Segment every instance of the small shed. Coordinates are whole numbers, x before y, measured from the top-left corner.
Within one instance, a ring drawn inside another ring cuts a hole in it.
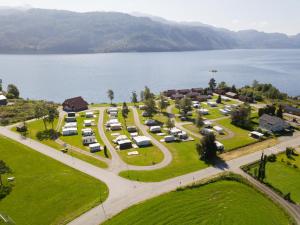
[[[217,141],[215,141],[215,143],[217,147],[217,148],[219,151],[223,151],[224,149],[224,145],[221,143]]]
[[[257,139],[260,139],[264,137],[264,134],[261,133],[256,131],[252,131],[251,133],[250,131],[250,136]]]
[[[113,131],[121,130],[122,128],[122,127],[121,123],[115,123],[110,125],[110,130]]]
[[[71,127],[69,128],[63,128],[62,131],[62,135],[65,136],[77,135],[78,133],[78,132],[76,127]]]
[[[85,115],[86,118],[93,118],[94,117],[94,113],[90,111],[88,112],[86,112]]]
[[[213,129],[220,134],[223,134],[224,133],[224,129],[222,127],[218,126],[214,126]]]
[[[129,139],[125,139],[125,140],[118,141],[119,149],[121,150],[128,149],[132,148],[132,143]]]
[[[88,145],[94,143],[98,142],[97,141],[95,137],[96,136],[85,136],[87,137],[83,137],[82,140],[83,145]]]
[[[161,132],[161,127],[159,126],[152,126],[149,128],[150,132],[155,133]]]
[[[95,143],[89,144],[89,148],[91,153],[97,152],[101,151],[101,145],[97,142]]]

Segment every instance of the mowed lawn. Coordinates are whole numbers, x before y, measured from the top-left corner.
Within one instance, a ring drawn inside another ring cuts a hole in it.
[[[0,157],[13,171],[10,176],[15,176],[14,186],[12,191],[7,197],[0,201],[0,212],[10,216],[17,224],[24,225],[32,225],[63,224],[75,218],[84,212],[99,204],[107,198],[108,194],[108,190],[105,184],[95,179],[64,165],[33,150],[9,139],[4,138],[0,136]]]
[[[156,146],[152,145],[152,146],[142,148],[134,149],[134,148],[122,150],[117,150],[118,153],[124,162],[131,165],[142,166],[147,166],[156,164],[162,161],[164,156],[162,152]],[[126,135],[130,140],[130,134],[126,129],[124,118],[123,119],[122,115],[120,111],[118,114],[118,119],[119,121],[122,125],[123,129],[119,131],[108,131],[104,126],[106,136],[115,147],[117,147],[117,145],[112,141],[118,136],[113,136],[110,134],[116,133],[120,133],[120,135]],[[126,120],[126,125],[129,126],[135,126],[133,113],[131,109],[130,110],[128,114],[128,118]],[[130,152],[131,151],[138,151],[140,155],[136,155],[128,156],[128,152]],[[105,112],[104,117],[104,123],[106,123],[109,119],[109,115]]]
[[[219,181],[192,189],[186,189],[183,191],[176,191],[168,193],[131,207],[109,220],[102,225],[151,225],[164,224],[181,225],[185,224],[192,225],[278,225],[285,225],[292,224],[287,215],[270,200],[247,185],[234,181]]]
[[[189,173],[209,166],[202,161],[201,161],[196,151],[196,141],[191,141],[187,142],[181,142],[167,143],[163,143],[168,149],[172,155],[172,162],[167,166],[163,168],[155,170],[147,171],[124,171],[120,173],[121,176],[129,179],[142,181],[149,182],[156,182],[168,179],[174,177]],[[163,137],[153,134],[151,135],[158,140],[162,139]],[[141,122],[145,120],[144,118],[141,118]]]
[[[225,151],[228,151],[242,147],[253,143],[258,142],[258,140],[253,138],[249,136],[250,131],[240,128],[232,124],[231,123],[231,119],[229,118],[224,118],[226,119],[218,120],[216,123],[221,125],[222,126],[227,128],[233,132],[234,133],[234,137],[224,140],[220,140],[220,142],[224,145],[225,149]]]
[[[279,154],[277,157],[277,161],[272,163],[273,162],[268,162],[266,166],[266,177],[265,182],[269,183],[274,187],[279,190],[285,195],[288,193],[291,193],[291,197],[293,201],[300,205],[300,156],[294,156],[293,159],[288,159],[285,154]],[[251,172],[254,173],[254,171],[255,167],[251,169]],[[295,165],[299,168],[294,168],[293,164],[294,165]],[[290,165],[287,164],[287,162],[290,162]]]
[[[28,131],[28,137],[35,140],[40,142],[53,148],[57,150],[60,150],[64,148],[64,147],[57,143],[53,140],[43,140],[41,141],[37,139],[36,135],[39,131],[43,131],[44,129],[44,124],[42,120],[36,120],[29,123],[27,123]],[[87,162],[101,168],[106,168],[108,167],[107,164],[99,160],[84,154],[74,151],[69,150],[66,154],[68,154],[79,159]],[[56,127],[58,121],[56,119],[53,126]],[[11,130],[16,131],[16,127]]]

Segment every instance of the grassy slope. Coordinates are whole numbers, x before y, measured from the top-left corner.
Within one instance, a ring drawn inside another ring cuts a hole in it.
[[[107,164],[101,161],[89,156],[82,154],[78,152],[73,151],[69,151],[67,154],[71,155],[77,158],[87,162],[101,168],[106,168],[108,167]],[[26,124],[29,132],[28,135],[29,138],[39,141],[36,137],[37,132],[43,130],[44,130],[44,125],[42,120],[37,120]],[[44,141],[40,141],[40,142],[53,148],[59,150],[61,150],[63,147],[59,144],[52,140],[42,140]],[[58,121],[56,120],[55,119],[54,127],[56,127]],[[17,129],[13,128],[14,131]]]
[[[284,194],[291,193],[291,197],[295,202],[300,203],[300,168],[300,156],[293,157],[295,158],[293,159],[288,159],[285,154],[281,154],[277,156],[277,161],[273,163],[267,163],[266,170],[266,178],[265,182],[269,183],[274,187],[278,189]],[[287,165],[286,163],[287,161],[298,166],[299,168],[295,168],[294,169],[292,165]],[[255,167],[251,169],[252,173],[253,173]],[[284,161],[283,163],[281,160],[282,158]]]
[[[121,156],[122,160],[128,164],[140,166],[146,166],[156,164],[162,161],[163,159],[163,153],[155,146],[144,147],[146,148],[133,149],[135,148],[125,150],[117,151],[120,156]],[[117,137],[112,136],[111,133],[118,133],[126,135],[127,137],[131,137],[130,136],[129,132],[125,129],[125,123],[123,118],[120,112],[118,114],[118,118],[123,127],[124,128],[120,131],[111,132],[109,131],[105,131],[107,137],[111,142],[114,146],[115,145],[112,141]],[[135,125],[133,115],[134,114],[130,111],[126,120],[127,127],[128,126],[130,126]],[[128,151],[136,151],[136,149],[139,153],[139,155],[129,156],[127,155]],[[109,120],[109,117],[107,113],[105,113],[104,118],[104,123]]]
[[[171,163],[167,166],[161,169],[149,171],[124,171],[120,173],[121,176],[129,179],[142,181],[149,182],[153,181],[154,182],[160,181],[177,176],[181,175],[201,169],[207,167],[207,166],[204,162],[199,160],[199,157],[195,149],[196,141],[189,141],[191,142],[171,143],[163,143],[170,151],[172,155],[173,159]],[[162,138],[162,137],[155,135],[152,136],[158,140]],[[142,122],[146,119],[141,117],[140,117]]]
[[[105,225],[112,225],[116,224],[129,225],[138,225],[170,224],[175,225],[190,224],[205,224],[209,225],[213,224],[232,225],[252,225],[256,224],[271,225],[285,225],[289,224],[289,220],[286,214],[267,198],[250,187],[234,181],[218,181],[218,182],[192,189],[187,189],[183,191],[171,192],[129,208],[105,223]]]
[[[32,225],[61,224],[72,219],[94,206],[100,203],[100,194],[103,200],[108,196],[108,190],[106,185],[88,176],[34,151],[22,145],[0,136],[0,158],[6,162],[14,172],[9,176],[13,176],[17,179],[14,184],[13,191],[4,199],[0,203],[0,211],[10,216],[17,224],[28,225]]]

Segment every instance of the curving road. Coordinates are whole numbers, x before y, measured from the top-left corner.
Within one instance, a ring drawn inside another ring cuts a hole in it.
[[[131,107],[134,117],[135,124],[138,128],[143,134],[144,135],[150,138],[151,138],[152,143],[156,146],[163,152],[164,156],[164,157],[163,161],[157,164],[149,166],[137,166],[126,164],[121,158],[117,152],[115,148],[108,139],[105,133],[103,123],[104,125],[104,117],[105,109],[107,109],[102,107],[100,108],[99,109],[99,117],[98,128],[100,136],[104,143],[106,145],[112,156],[112,162],[109,168],[110,171],[112,171],[117,174],[122,171],[127,170],[153,170],[162,168],[168,165],[172,160],[172,156],[168,149],[162,144],[151,136],[147,131],[147,128],[142,124],[140,122],[137,110],[135,108]]]

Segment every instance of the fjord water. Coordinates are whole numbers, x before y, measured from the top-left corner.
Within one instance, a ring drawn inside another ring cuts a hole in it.
[[[251,84],[254,79],[263,82],[271,83],[290,95],[300,95],[300,50],[222,50],[217,51],[175,52],[151,53],[121,53],[66,55],[0,55],[0,77],[3,81],[5,86],[9,83],[13,83],[18,86],[24,98],[43,99],[61,102],[66,98],[80,95],[90,102],[104,102],[108,101],[106,93],[108,89],[113,89],[115,93],[115,101],[119,102],[129,100],[131,91],[139,92],[146,85],[157,93],[166,89],[181,88],[206,87],[209,80],[213,75],[218,82],[225,81],[230,85],[234,84],[239,87],[246,84]],[[219,71],[212,75],[209,71],[214,69]]]

